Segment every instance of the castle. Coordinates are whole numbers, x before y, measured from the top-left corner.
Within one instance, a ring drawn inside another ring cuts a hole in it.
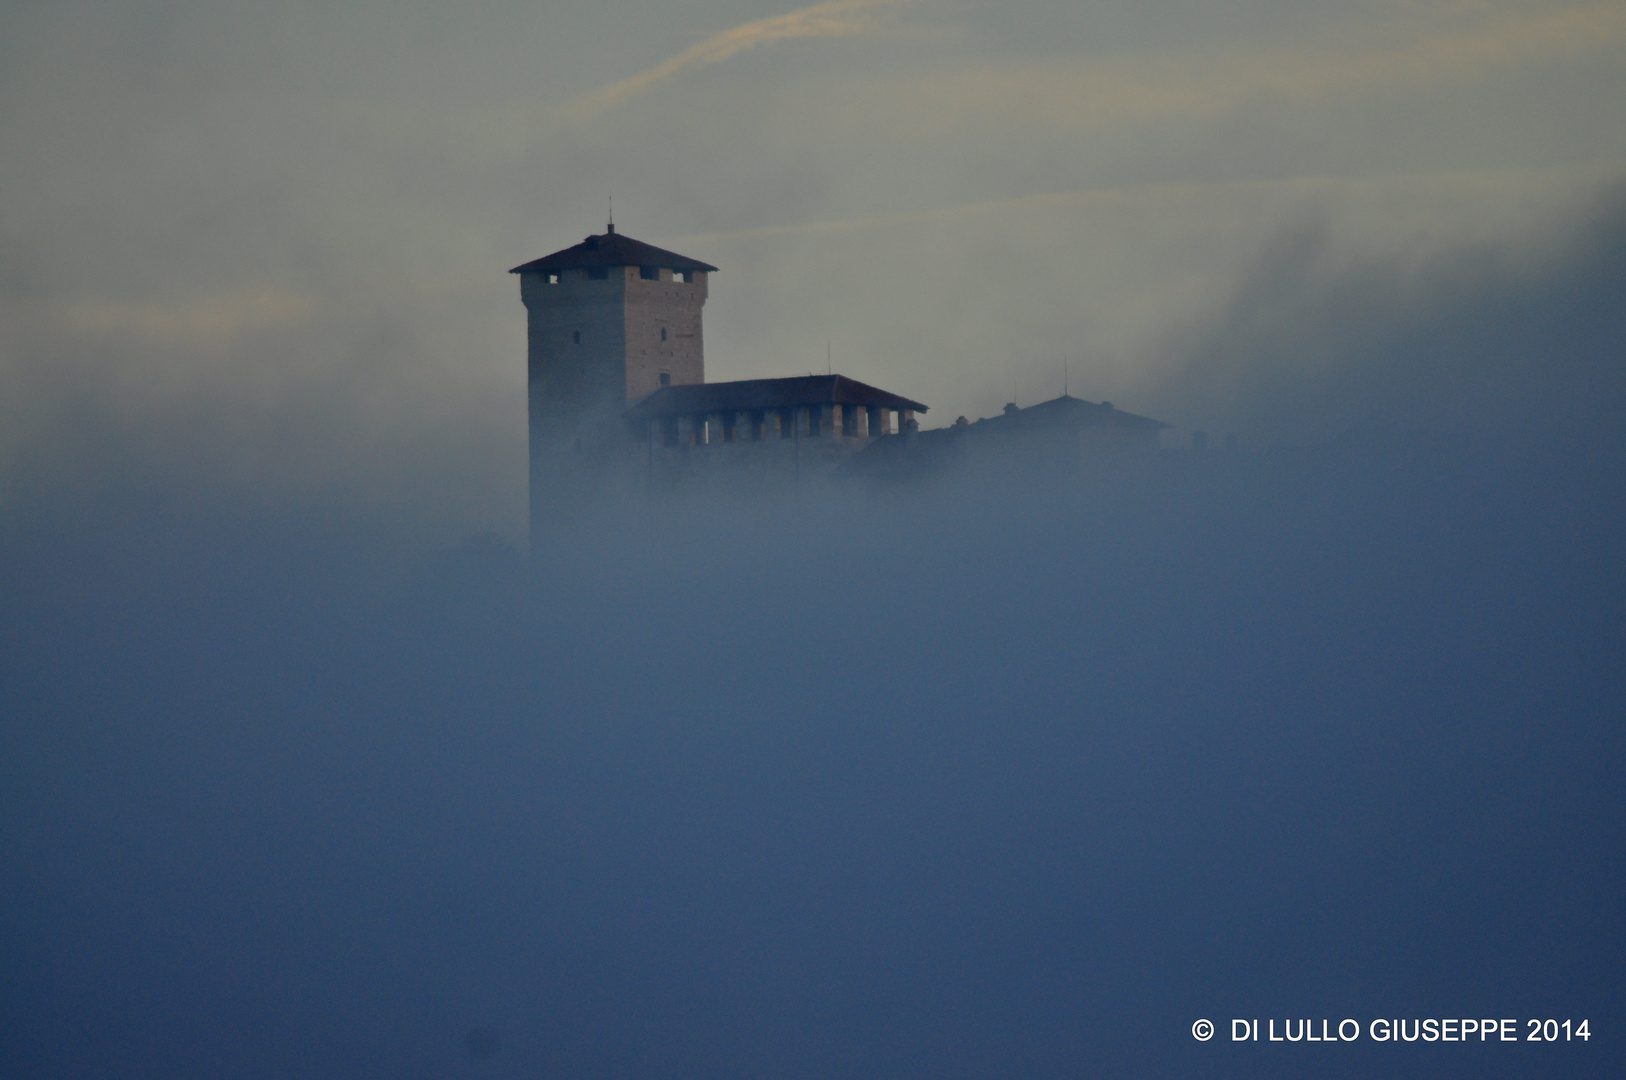
[[[1065,396],[1026,410],[1007,405],[1006,415],[925,434],[930,438],[887,439],[914,435],[927,405],[838,374],[706,383],[701,315],[715,266],[617,234],[612,222],[603,234],[514,268],[527,312],[530,509],[532,535],[556,517],[566,517],[606,495],[643,488],[703,484],[774,486],[844,470],[890,476],[919,469],[922,462],[962,454],[969,443],[1030,448],[1057,442],[1075,455],[1080,447],[1155,448],[1160,422]]]

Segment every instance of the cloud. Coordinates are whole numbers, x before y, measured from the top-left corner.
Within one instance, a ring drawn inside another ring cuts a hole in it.
[[[963,128],[968,119],[980,117],[1043,127],[1088,128],[1166,117],[1211,117],[1264,97],[1299,103],[1338,94],[1377,89],[1433,87],[1443,83],[1466,82],[1525,64],[1572,60],[1612,48],[1626,36],[1626,4],[1608,3],[1530,12],[1498,12],[1444,25],[1422,26],[1413,18],[1371,31],[1390,40],[1374,44],[1306,43],[1258,52],[1175,51],[1072,58],[1057,62],[970,65],[953,73],[910,80],[892,93],[916,106],[909,111]]]
[[[620,104],[657,84],[686,71],[717,64],[753,47],[789,39],[850,37],[863,33],[873,25],[870,9],[902,3],[906,0],[832,0],[781,15],[752,21],[714,35],[671,58],[636,75],[603,88],[577,101],[570,110],[576,117],[584,119],[599,114]]]
[[[1158,181],[1109,184],[1030,193],[1007,198],[951,201],[896,212],[694,232],[667,238],[678,246],[700,246],[741,240],[894,229],[922,224],[959,227],[970,219],[984,219],[1013,227],[1018,220],[1076,214],[1085,209],[1123,211],[1132,208],[1163,217],[1182,207],[1191,213],[1211,213],[1207,199],[1228,197],[1296,205],[1312,199],[1317,206],[1335,200],[1346,204],[1364,199],[1379,201],[1390,216],[1396,191],[1424,197],[1431,204],[1429,224],[1438,229],[1463,228],[1458,218],[1442,219],[1437,206],[1442,200],[1473,207],[1473,214],[1484,214],[1483,200],[1533,199],[1538,192],[1579,191],[1588,199],[1597,191],[1616,187],[1621,170],[1613,166],[1567,166],[1547,169],[1437,170],[1375,171],[1354,179],[1333,173],[1302,173],[1284,178]],[[1404,236],[1421,227],[1413,217],[1397,226]],[[1545,227],[1549,219],[1526,209],[1526,216]],[[1382,236],[1383,242],[1395,242],[1393,229]]]
[[[219,345],[248,332],[302,325],[309,320],[316,306],[310,298],[274,290],[258,290],[225,295],[195,303],[176,305],[97,301],[79,301],[62,305],[54,311],[55,321],[72,329],[96,335],[127,334],[154,341]]]
[[[1425,254],[1401,251],[1350,258],[1321,223],[1283,231],[1266,249],[1219,312],[1159,344],[1158,350],[1183,358],[1154,397],[1160,415],[1196,426],[1229,425],[1262,439],[1312,442],[1368,428],[1392,428],[1511,441],[1530,438],[1613,439],[1616,425],[1608,407],[1625,393],[1619,345],[1626,328],[1618,300],[1626,279],[1626,186],[1616,186],[1543,250],[1480,244]]]

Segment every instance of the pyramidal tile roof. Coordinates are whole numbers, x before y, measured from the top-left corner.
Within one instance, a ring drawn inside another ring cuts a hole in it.
[[[682,271],[716,272],[717,267],[634,239],[616,232],[611,223],[604,234],[590,235],[578,244],[513,268],[510,272],[517,274],[539,272],[556,273],[563,270],[587,268],[595,269],[628,266],[653,266]]]

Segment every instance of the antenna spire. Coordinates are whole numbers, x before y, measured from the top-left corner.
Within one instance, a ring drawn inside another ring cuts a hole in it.
[[[1071,396],[1069,395],[1068,372],[1068,358],[1064,356],[1064,397]]]
[[[615,231],[613,216],[613,189],[608,192],[607,232],[613,234]]]
[[[831,357],[831,348],[830,339],[827,337],[827,375],[832,375],[833,371]]]

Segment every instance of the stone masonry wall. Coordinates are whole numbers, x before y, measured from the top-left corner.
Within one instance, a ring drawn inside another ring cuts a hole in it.
[[[695,272],[693,283],[674,279],[670,269],[662,268],[660,281],[641,280],[638,267],[627,267],[625,312],[626,356],[626,403],[631,404],[660,388],[660,374],[667,373],[673,386],[704,383],[702,309],[709,291],[706,272]]]
[[[521,273],[521,297],[527,308],[530,499],[534,529],[541,515],[571,505],[581,505],[614,486],[630,441],[622,413],[632,402],[659,388],[663,371],[673,384],[704,382],[701,311],[707,295],[706,273],[695,273],[693,282],[674,280],[670,268],[661,268],[660,280],[644,280],[635,266],[610,269],[604,278],[595,279],[585,270],[567,270],[552,280],[546,274]]]

